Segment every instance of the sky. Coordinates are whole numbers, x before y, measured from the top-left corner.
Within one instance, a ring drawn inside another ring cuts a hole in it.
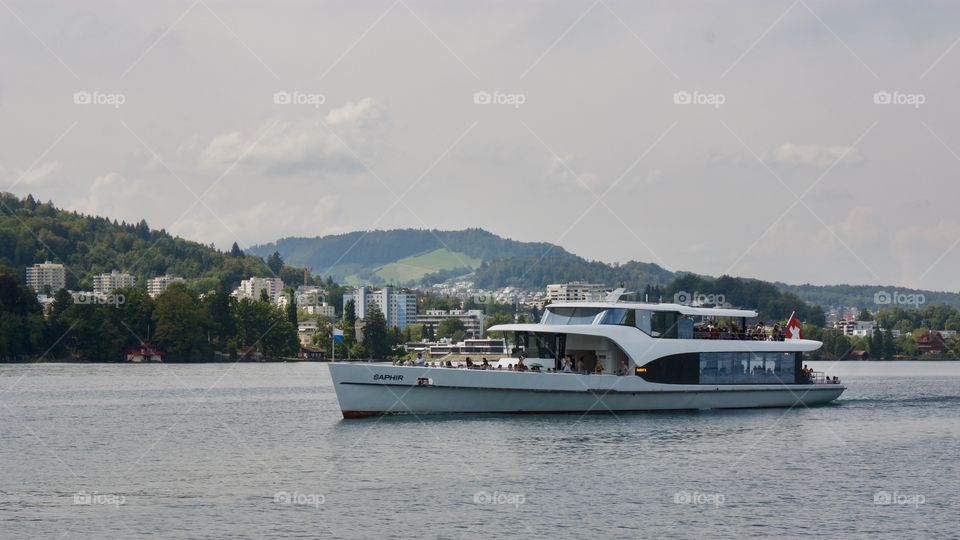
[[[516,240],[552,242],[592,260],[656,262],[669,269],[754,277],[791,283],[882,284],[957,292],[960,259],[958,83],[960,79],[960,4],[953,2],[790,1],[724,2],[628,2],[619,0],[496,2],[394,0],[363,2],[268,2],[197,0],[87,2],[0,0],[0,190],[37,197],[71,210],[139,222],[224,249],[235,242],[244,247],[289,236],[314,236],[370,229],[479,227]]]

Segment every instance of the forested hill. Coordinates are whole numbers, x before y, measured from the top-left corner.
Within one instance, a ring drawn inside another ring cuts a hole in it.
[[[843,307],[854,306],[874,311],[879,308],[894,307],[902,301],[918,300],[917,306],[906,303],[900,307],[920,307],[924,305],[947,304],[960,310],[960,293],[933,291],[890,286],[840,285],[792,285],[778,282],[774,284],[782,291],[791,293],[805,300],[822,306]],[[882,302],[889,301],[889,305]]]
[[[91,290],[93,275],[115,269],[136,275],[140,285],[148,278],[169,273],[193,280],[197,290],[211,290],[222,277],[231,285],[250,275],[269,275],[270,271],[262,259],[244,254],[238,250],[232,255],[202,244],[175,237],[163,230],[151,230],[145,221],[128,224],[102,217],[89,216],[56,208],[52,203],[40,203],[31,196],[21,199],[9,193],[0,193],[0,264],[14,269],[23,277],[26,266],[46,261],[59,262],[67,266],[67,287],[76,290]]]

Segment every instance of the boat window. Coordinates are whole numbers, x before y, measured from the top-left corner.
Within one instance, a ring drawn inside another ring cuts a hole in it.
[[[677,328],[677,324],[678,312],[657,311],[652,313],[650,335],[654,337],[671,338],[676,338],[678,333]]]
[[[601,308],[589,307],[565,307],[549,308],[549,306],[541,321],[542,324],[556,324],[561,325],[584,324],[592,324],[594,320],[601,311]]]
[[[621,308],[614,308],[605,310],[600,320],[600,324],[607,325],[623,325],[629,310]]]
[[[574,308],[557,307],[548,307],[541,320],[541,324],[561,324],[559,325],[567,324],[574,311]]]
[[[797,353],[791,352],[710,352],[700,354],[700,369],[699,380],[700,384],[772,384],[781,383],[792,384],[796,383],[795,368]]]

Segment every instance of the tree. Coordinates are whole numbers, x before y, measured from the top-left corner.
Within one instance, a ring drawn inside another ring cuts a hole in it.
[[[874,317],[873,316],[868,309],[864,308],[858,312],[856,319],[858,321],[873,321]]]
[[[207,334],[210,324],[195,295],[182,284],[176,283],[171,285],[156,298],[153,320],[156,328],[155,337],[171,359],[185,361],[201,361],[209,358],[212,352],[207,341]]]
[[[266,262],[268,266],[274,275],[279,275],[283,267],[284,262],[281,256],[278,251],[276,251],[268,257]]]
[[[43,337],[43,321],[42,310],[33,291],[21,283],[18,277],[11,272],[2,272],[0,276],[0,360],[18,360],[38,353]]]
[[[220,279],[217,283],[215,290],[206,296],[204,302],[204,306],[211,325],[211,329],[216,342],[222,348],[235,333],[235,323],[231,311],[231,305],[234,300],[228,291],[225,280]]]
[[[449,317],[440,322],[437,329],[437,336],[441,338],[449,338],[458,343],[466,334],[466,328],[463,322],[459,318]]]
[[[885,360],[893,360],[896,353],[896,343],[891,329],[887,328],[884,333],[883,340],[883,349],[884,353],[883,356]]]
[[[394,351],[394,341],[391,333],[387,326],[385,318],[381,311],[375,305],[371,305],[368,310],[367,316],[364,320],[363,341],[366,352],[371,356],[378,359],[385,359],[393,355]]]
[[[355,301],[351,299],[345,305],[343,310],[342,329],[344,333],[344,341],[347,347],[350,347],[356,340],[356,324]]]
[[[293,289],[288,287],[288,301],[286,305],[286,314],[288,321],[295,327],[299,326],[298,325],[297,299]]]
[[[240,258],[244,256],[244,253],[235,241],[232,245],[230,252],[230,256],[236,258]]]

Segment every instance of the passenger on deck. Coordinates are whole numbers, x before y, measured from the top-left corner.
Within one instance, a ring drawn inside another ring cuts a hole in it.
[[[416,364],[420,366],[424,366],[424,360],[422,352],[418,352],[416,358]]]
[[[446,366],[444,367],[451,368],[453,367],[451,361],[447,360],[446,362]]]
[[[618,367],[617,375],[621,376],[625,376],[627,373],[627,365],[625,360],[621,360],[619,364],[619,369]]]
[[[467,357],[465,361],[465,365],[467,369],[473,369],[474,367],[474,365],[471,358],[469,357]]]
[[[516,365],[516,370],[519,371],[527,371],[527,367],[524,363],[524,357],[521,355],[518,359],[518,361]]]
[[[567,355],[564,359],[564,360],[562,368],[562,372],[567,373],[572,373],[573,369],[571,357]]]
[[[595,362],[595,366],[594,373],[597,374],[602,374],[603,372],[603,367],[602,362],[600,362],[598,358]]]
[[[486,370],[490,367],[488,362],[486,358],[484,358],[486,357],[482,358],[481,369]]]

